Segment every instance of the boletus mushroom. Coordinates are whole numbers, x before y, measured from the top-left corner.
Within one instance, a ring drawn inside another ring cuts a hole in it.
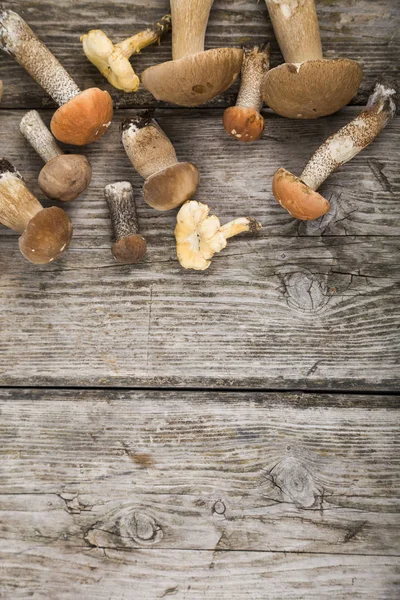
[[[19,249],[26,259],[35,264],[45,264],[51,262],[60,256],[67,248],[71,240],[73,228],[70,220],[64,211],[58,207],[44,208],[23,182],[21,176],[10,162],[3,158],[0,162],[0,223],[21,234],[19,241]]]
[[[146,69],[142,75],[142,84],[157,99],[183,106],[197,106],[210,100],[230,87],[237,77],[240,71],[242,60],[242,50],[238,48],[220,48],[204,51],[205,33],[208,21],[210,10],[214,0],[170,0],[172,23],[172,60]]]
[[[166,15],[145,30],[126,39],[114,45],[113,43],[102,30],[91,30],[80,38],[83,45],[83,49],[85,54],[89,60],[114,87],[125,92],[136,92],[139,87],[140,81],[133,68],[129,60],[132,55],[140,52],[143,48],[160,41],[161,37],[170,30],[171,19],[171,15]]]
[[[350,160],[371,143],[394,115],[396,111],[396,102],[397,90],[382,83],[377,83],[368,101],[366,109],[350,122],[328,138],[315,152],[299,177],[282,168],[277,170],[273,179],[273,193],[277,201],[295,218],[305,220],[312,220],[322,216],[330,210],[330,203],[316,191],[333,171]]]
[[[264,129],[264,119],[260,112],[263,102],[261,94],[261,84],[265,75],[269,68],[269,61],[270,53],[269,44],[263,46],[243,47],[243,59],[241,71],[241,79],[239,92],[235,106],[230,107],[225,110],[223,117],[223,124],[225,129],[231,136],[240,141],[245,142],[250,142],[260,138]]]
[[[328,60],[323,58],[318,21],[314,0],[265,0],[278,43],[284,57],[285,63],[269,71],[265,76],[262,86],[262,96],[267,105],[280,115],[288,118],[311,119],[331,114],[337,111],[347,104],[356,93],[362,78],[362,69],[357,62],[344,58]]]
[[[177,258],[184,269],[205,270],[210,266],[213,255],[226,247],[228,239],[243,232],[258,232],[262,226],[257,220],[246,217],[238,218],[222,226],[219,220],[215,215],[209,216],[210,207],[199,202],[192,200],[187,202],[182,206],[177,215],[177,223],[175,231]]]
[[[60,149],[51,133],[36,110],[32,110],[25,114],[20,123],[20,131],[46,164],[42,169],[39,175],[38,182],[42,190],[47,197],[55,200],[67,202],[75,199],[86,189],[91,180],[92,169],[88,159],[81,155],[73,154],[67,155]]]
[[[121,181],[106,186],[104,191],[107,204],[109,208],[114,236],[114,242],[112,246],[112,253],[116,261],[120,263],[131,264],[139,262],[146,253],[147,249],[146,240],[140,234],[136,206],[132,186],[129,182]]]
[[[195,194],[199,183],[199,172],[194,164],[187,162],[178,162],[175,150],[169,139],[155,120],[151,118],[149,113],[138,117],[126,119],[122,125],[122,139],[125,150],[134,168],[145,180],[143,191],[145,202],[150,206],[161,211],[169,210],[178,207]]]
[[[95,88],[90,88],[82,92],[61,64],[21,17],[12,10],[1,10],[0,15],[0,47],[14,58],[53,99],[60,107],[53,116],[51,123],[51,131],[58,140],[67,143],[77,145],[85,145],[93,142],[100,138],[107,130],[112,121],[113,111],[112,99],[108,92]]]

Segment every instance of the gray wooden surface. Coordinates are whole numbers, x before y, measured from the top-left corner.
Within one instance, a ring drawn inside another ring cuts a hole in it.
[[[325,55],[360,59],[366,74],[354,104],[331,117],[312,122],[285,121],[265,109],[266,131],[261,141],[246,147],[227,136],[221,125],[222,109],[234,101],[237,85],[202,109],[184,109],[158,104],[142,89],[135,96],[112,91],[117,111],[109,133],[98,143],[82,150],[91,160],[95,176],[82,198],[64,207],[74,222],[75,236],[64,259],[47,266],[32,266],[20,256],[15,233],[0,227],[0,598],[8,600],[152,600],[156,598],[250,600],[350,598],[398,599],[400,586],[399,423],[400,234],[399,119],[395,119],[373,145],[332,176],[321,189],[332,204],[332,211],[318,222],[304,223],[294,220],[273,201],[270,178],[280,165],[299,173],[311,153],[327,136],[358,113],[377,77],[383,72],[396,75],[399,62],[398,20],[400,7],[396,0],[321,0],[317,2]],[[175,213],[158,213],[142,202],[141,182],[121,148],[119,122],[149,106],[176,147],[179,158],[196,162],[202,177],[197,199],[209,204],[222,221],[249,214],[263,222],[261,234],[233,239],[205,273],[183,271],[176,260],[173,233]],[[2,3],[20,12],[64,63],[81,87],[96,85],[112,90],[83,55],[78,37],[91,28],[102,28],[117,42],[169,11],[167,0],[23,1]],[[26,109],[37,107],[49,123],[53,104],[11,58],[1,55],[0,75],[5,87],[0,112],[0,153],[14,162],[41,201],[37,179],[42,163],[17,130]],[[122,178],[133,182],[140,222],[149,250],[146,259],[137,266],[117,266],[110,253],[111,229],[102,188]],[[205,46],[237,45],[273,35],[264,2],[253,0],[215,0]],[[170,35],[160,46],[148,49],[134,59],[138,71],[170,57]],[[282,59],[272,38],[272,64]]]

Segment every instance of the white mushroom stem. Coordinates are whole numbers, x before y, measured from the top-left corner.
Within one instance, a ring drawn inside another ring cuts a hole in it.
[[[322,49],[317,15],[314,0],[266,0],[266,3],[275,34],[286,63],[299,63],[309,60],[322,58]]]
[[[124,124],[123,129],[122,139],[125,150],[133,166],[140,175],[145,179],[177,163],[177,158],[175,150],[171,142],[155,120],[146,116],[127,120]]]
[[[3,159],[0,162],[0,223],[13,230],[19,233],[23,233],[31,219],[39,212],[43,209],[42,204],[31,193],[22,180],[21,176],[7,160]]]
[[[243,48],[243,59],[241,73],[241,80],[239,93],[237,98],[236,105],[242,107],[253,108],[260,112],[263,102],[261,94],[261,84],[264,77],[269,68],[270,49],[268,44],[267,46]]]
[[[222,226],[221,226],[220,230],[224,237],[228,239],[237,235],[243,232],[255,232],[261,230],[261,224],[257,220],[247,217],[240,217]]]
[[[11,10],[2,10],[0,14],[0,45],[2,49],[13,57],[52,98],[60,107],[82,92],[64,68],[45,45],[38,38],[29,26],[18,14]]]
[[[159,42],[162,36],[169,31],[171,23],[171,15],[166,15],[145,30],[126,39],[114,45],[120,49],[125,57],[129,59],[133,54],[138,53],[144,48],[154,43]]]
[[[200,53],[204,51],[204,46],[205,34],[211,8],[214,0],[170,0],[172,23],[172,51],[173,61],[190,54]]]
[[[63,151],[60,149],[51,133],[36,110],[32,110],[25,114],[20,123],[20,130],[29,143],[42,159],[46,163],[54,158],[63,154]]]
[[[396,90],[386,85],[378,83],[375,87],[373,94],[369,98],[366,109],[350,122],[328,138],[317,150],[311,158],[300,176],[301,180],[313,190],[317,190],[332,172],[342,165],[350,160],[371,143],[394,115],[396,111],[396,106],[394,98]]]

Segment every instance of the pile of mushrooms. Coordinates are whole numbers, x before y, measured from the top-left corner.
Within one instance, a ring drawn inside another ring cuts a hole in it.
[[[330,60],[323,59],[315,0],[265,0],[285,63],[270,70],[270,52],[268,43],[237,48],[204,49],[205,34],[213,0],[170,0],[171,13],[141,32],[114,44],[101,29],[93,29],[81,37],[84,53],[113,87],[128,93],[137,91],[141,82],[129,60],[132,55],[157,42],[172,27],[172,60],[146,69],[142,75],[143,86],[157,99],[183,106],[197,106],[210,100],[225,90],[241,75],[236,103],[223,112],[223,127],[234,139],[243,142],[252,142],[261,138],[265,124],[262,112],[263,101],[282,117],[312,119],[331,114],[346,105],[357,92],[363,74],[357,62],[343,58]],[[68,203],[80,196],[90,185],[92,169],[88,159],[80,154],[64,152],[56,141],[82,146],[98,140],[107,130],[113,118],[113,103],[109,93],[96,87],[81,91],[66,70],[21,17],[11,9],[0,10],[0,48],[13,57],[59,105],[48,128],[36,110],[26,112],[20,123],[20,131],[45,163],[38,176],[38,185],[49,199]],[[194,199],[200,183],[200,172],[192,162],[179,162],[173,144],[150,112],[124,120],[121,126],[122,144],[133,167],[144,180],[143,200],[158,212],[178,209],[175,230],[177,258],[184,269],[205,270],[210,266],[212,257],[226,247],[228,239],[242,232],[258,233],[262,225],[251,217],[239,217],[223,226],[207,205]],[[329,201],[316,191],[329,175],[371,143],[396,112],[397,88],[390,83],[377,83],[365,109],[355,118],[331,136],[317,149],[299,177],[280,167],[274,174],[272,188],[275,198],[295,219],[309,220],[318,218],[330,211]],[[0,163],[0,223],[18,232],[20,252],[32,263],[41,264],[52,262],[66,250],[71,240],[73,224],[60,207],[45,208],[26,186],[16,168],[5,158]],[[136,264],[146,256],[147,242],[141,234],[131,181],[116,181],[105,186],[104,192],[113,231],[112,255],[117,263]],[[0,100],[4,86],[0,80]]]

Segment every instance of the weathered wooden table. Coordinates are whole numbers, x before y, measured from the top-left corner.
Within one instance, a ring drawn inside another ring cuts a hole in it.
[[[111,90],[117,110],[109,135],[85,150],[93,165],[94,179],[86,195],[66,208],[76,225],[71,249],[62,260],[39,268],[27,263],[19,253],[15,233],[0,228],[0,379],[1,383],[0,598],[135,600],[171,597],[180,599],[355,598],[386,599],[399,597],[399,395],[399,264],[400,232],[399,119],[393,121],[371,147],[331,177],[322,189],[334,207],[323,219],[308,224],[293,220],[272,200],[271,175],[281,165],[297,173],[319,143],[361,109],[354,105],[320,121],[291,122],[265,111],[268,126],[261,142],[245,146],[226,136],[221,124],[222,109],[234,101],[237,86],[202,109],[186,110],[157,104],[145,91],[126,96],[110,89],[82,53],[79,36],[91,28],[103,28],[113,40],[121,40],[169,11],[167,0],[19,1],[4,3],[20,12],[84,88],[95,84]],[[197,199],[210,204],[223,221],[248,213],[265,225],[259,236],[234,239],[206,272],[184,272],[176,261],[173,234],[175,214],[155,212],[141,201],[141,180],[131,167],[120,143],[119,121],[145,107],[155,107],[157,119],[175,144],[179,157],[197,163],[202,175]],[[319,0],[318,8],[325,55],[359,59],[366,71],[355,105],[363,104],[376,78],[383,72],[395,74],[399,61],[398,0]],[[38,108],[48,121],[55,106],[11,58],[1,55],[1,74],[5,87],[0,116],[0,151],[20,168],[29,186],[40,196],[36,179],[42,162],[19,134],[18,123],[27,108]],[[150,247],[146,260],[134,267],[115,265],[110,253],[110,223],[103,195],[105,184],[126,178],[134,183],[142,229]],[[208,28],[207,47],[240,44],[273,36],[263,1],[216,0]],[[134,58],[138,70],[170,58],[170,38]],[[273,40],[273,64],[282,60]]]

